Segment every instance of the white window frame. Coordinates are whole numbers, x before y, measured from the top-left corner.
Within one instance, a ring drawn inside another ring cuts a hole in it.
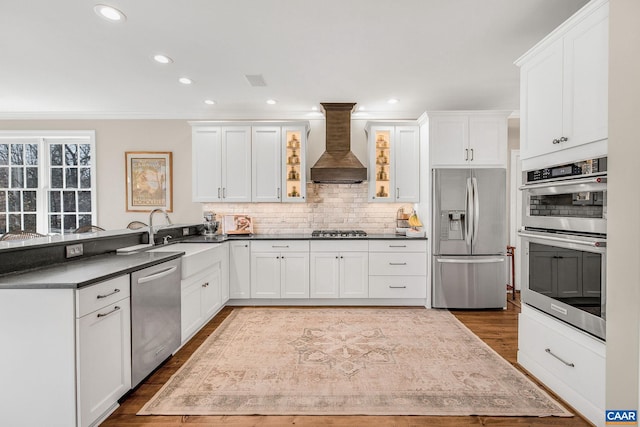
[[[97,194],[97,156],[95,144],[95,130],[73,130],[69,131],[61,130],[48,131],[44,130],[14,131],[0,131],[0,143],[22,142],[27,143],[39,143],[38,187],[36,191],[37,208],[36,215],[37,232],[43,234],[49,234],[49,221],[48,214],[49,210],[47,193],[50,189],[50,172],[51,168],[50,159],[49,144],[56,143],[63,143],[71,141],[90,145],[91,153],[90,167],[92,171],[91,188],[91,206],[92,224],[98,224]]]

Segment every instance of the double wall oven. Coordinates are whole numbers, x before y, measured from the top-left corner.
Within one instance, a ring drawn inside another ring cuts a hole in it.
[[[606,298],[606,237],[607,197],[607,159],[604,157],[523,172],[524,184],[521,188],[523,200],[523,228],[519,233],[522,240],[523,254],[523,277],[522,298],[523,302],[597,337],[605,340]]]

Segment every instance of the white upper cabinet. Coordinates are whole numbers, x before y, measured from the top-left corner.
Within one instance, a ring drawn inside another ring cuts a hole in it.
[[[282,174],[281,169],[281,129],[277,126],[272,126],[268,127],[254,127],[252,130],[252,202],[277,202],[281,201],[281,178]]]
[[[246,202],[251,201],[251,128],[247,126],[192,126],[192,198],[194,202]]]
[[[516,62],[521,69],[521,155],[524,160],[594,142],[607,140],[608,136],[608,1],[594,1],[577,13]],[[606,144],[597,152],[590,152],[589,155],[606,155]]]
[[[449,112],[428,112],[429,122],[429,139],[431,163],[431,167],[506,167],[507,155],[507,122],[508,112],[490,111],[451,111]]]
[[[405,125],[390,123],[384,123],[368,122],[365,128],[368,136],[369,158],[368,178],[369,184],[369,200],[376,202],[419,202],[420,158],[419,127],[415,125]]]
[[[307,128],[301,124],[294,126],[286,126],[282,127],[282,186],[283,190],[282,199],[283,202],[306,202],[306,154]]]

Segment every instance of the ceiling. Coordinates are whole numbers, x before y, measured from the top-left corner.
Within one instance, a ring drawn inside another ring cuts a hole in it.
[[[519,73],[514,61],[584,4],[586,0],[158,0],[0,0],[0,118],[168,118],[209,119],[312,118],[319,102],[356,102],[366,110],[357,113],[370,118],[416,118],[425,110],[493,109],[512,110],[519,109]],[[101,19],[93,10],[97,3],[112,5],[126,14],[126,22],[116,23]],[[253,88],[244,76],[261,74],[267,86]],[[153,54],[166,53],[175,62],[163,65],[152,61]],[[191,85],[179,84],[178,78],[185,75],[194,81]],[[394,105],[386,102],[392,96],[400,101]],[[276,105],[266,105],[266,99],[277,99]],[[216,105],[205,105],[204,99],[215,100]]]

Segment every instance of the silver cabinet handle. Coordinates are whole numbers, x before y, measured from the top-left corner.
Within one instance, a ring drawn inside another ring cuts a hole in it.
[[[405,248],[408,246],[404,245],[390,245],[387,247],[394,248]]]
[[[102,295],[97,295],[97,299],[101,299],[106,298],[110,296],[120,292],[120,289],[115,288],[111,293],[110,293]]]
[[[278,187],[277,190],[277,199],[280,199],[281,197],[281,188]]]
[[[140,284],[155,280],[156,279],[163,277],[172,273],[177,270],[177,269],[176,265],[172,267],[168,268],[157,273],[147,276],[138,279],[137,283]]]
[[[389,265],[407,265],[407,263],[405,262],[401,263],[397,263],[389,262]]]
[[[396,199],[399,198],[399,188],[396,188]]]
[[[223,198],[226,198],[226,187],[224,187],[223,186],[222,191]]]
[[[289,245],[272,245],[272,248],[289,248]]]
[[[556,355],[552,352],[550,348],[546,348],[545,351],[545,352],[549,354],[569,367],[574,367],[576,366],[572,363],[566,361],[560,357]]]
[[[218,187],[217,192],[218,196],[217,196],[219,200],[221,197],[221,189],[222,188]]]
[[[389,285],[389,288],[394,289],[406,289],[407,287],[406,285],[398,286]]]
[[[469,150],[467,149],[465,149],[465,161],[468,161],[469,159]]]
[[[475,160],[474,159],[474,149],[472,149],[474,148],[470,149],[470,155],[471,153],[470,160],[471,161]]]
[[[115,306],[112,310],[106,313],[98,313],[97,316],[99,318],[105,317],[119,310],[120,310],[120,308],[119,306]]]

